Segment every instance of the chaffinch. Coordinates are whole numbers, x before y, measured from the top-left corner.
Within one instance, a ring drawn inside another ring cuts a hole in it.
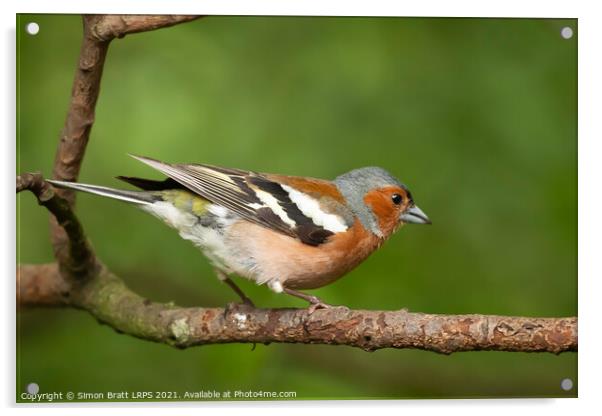
[[[132,156],[168,176],[164,181],[118,176],[142,191],[121,190],[86,184],[49,180],[54,185],[114,198],[135,204],[177,230],[181,237],[199,247],[212,263],[219,278],[235,290],[244,302],[253,304],[228,275],[235,274],[267,286],[276,293],[285,293],[310,301],[310,310],[329,306],[316,297],[303,293],[298,289],[314,289],[332,283],[362,262],[397,230],[404,223],[427,224],[432,223],[424,212],[417,207],[407,187],[382,168],[364,167],[342,174],[332,181],[310,178],[260,173],[201,164],[171,164],[144,157]]]

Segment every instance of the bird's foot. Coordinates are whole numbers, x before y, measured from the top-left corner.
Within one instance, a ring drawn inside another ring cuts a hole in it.
[[[243,304],[248,306],[252,308],[256,308],[256,307],[252,300],[246,296],[242,297],[241,296],[242,304]]]
[[[324,303],[321,299],[316,296],[307,294],[299,291],[284,287],[283,291],[288,294],[305,300],[310,303],[308,310],[309,315],[313,314],[317,309],[323,309],[332,308],[332,305]]]
[[[333,306],[329,304],[324,303],[322,300],[315,296],[310,296],[308,300],[310,304],[308,308],[308,314],[311,315],[318,309],[325,309],[332,308]]]

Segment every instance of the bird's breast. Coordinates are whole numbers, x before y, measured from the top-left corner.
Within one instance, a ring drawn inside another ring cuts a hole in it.
[[[312,246],[305,244],[294,238],[273,231],[246,221],[242,220],[233,224],[226,233],[226,244],[244,258],[252,258],[255,265],[253,276],[247,276],[260,283],[265,283],[275,279],[279,280],[285,287],[296,289],[309,289],[321,287],[334,281],[355,267],[369,256],[380,244],[380,239],[363,228],[358,220],[347,231],[335,234],[328,238],[327,242],[319,246]]]

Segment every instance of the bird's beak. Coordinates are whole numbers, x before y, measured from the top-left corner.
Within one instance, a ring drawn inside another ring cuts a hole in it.
[[[400,215],[400,220],[405,223],[424,224],[432,224],[431,220],[428,217],[421,209],[414,205],[411,206],[404,212]]]

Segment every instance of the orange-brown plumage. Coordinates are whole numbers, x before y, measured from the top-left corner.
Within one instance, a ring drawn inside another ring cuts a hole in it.
[[[317,199],[328,197],[332,198],[338,202],[345,203],[344,198],[334,184],[330,181],[320,179],[270,174],[271,175],[267,175],[270,179],[290,186]]]
[[[400,224],[399,218],[400,214],[408,205],[408,200],[405,189],[395,186],[381,188],[368,192],[364,197],[364,202],[371,207],[375,215],[378,219],[380,229],[386,238],[396,231]],[[398,194],[402,196],[403,202],[398,205],[390,203],[394,194]]]
[[[352,227],[344,233],[338,233],[330,237],[327,242],[317,247],[304,244],[300,241],[245,221],[240,221],[234,224],[229,228],[226,238],[236,246],[241,255],[248,256],[254,258],[266,280],[279,279],[284,287],[295,289],[314,289],[331,283],[351,270],[363,261],[377,248],[381,241],[378,237],[368,231],[356,220]],[[245,276],[244,269],[235,271]]]

